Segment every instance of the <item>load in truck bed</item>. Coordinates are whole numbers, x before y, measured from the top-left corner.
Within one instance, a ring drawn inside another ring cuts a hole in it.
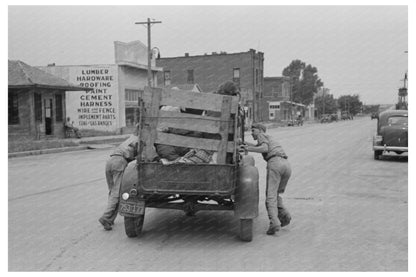
[[[208,93],[199,93],[169,89],[151,88],[146,88],[142,96],[141,111],[141,121],[139,133],[141,144],[138,160],[139,164],[139,188],[142,193],[158,193],[207,194],[231,194],[235,186],[238,157],[236,142],[243,132],[238,123],[238,97]],[[191,149],[201,149],[215,154],[213,164],[204,163],[200,164],[177,163],[170,165],[164,165],[160,163],[150,162],[155,156],[155,144],[169,145],[176,147],[185,147]],[[201,111],[201,115],[183,112],[167,111],[160,108],[164,106],[179,107],[183,110]]]

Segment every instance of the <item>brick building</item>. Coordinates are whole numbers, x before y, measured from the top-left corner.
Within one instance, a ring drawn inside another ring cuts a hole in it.
[[[65,136],[64,124],[67,115],[66,110],[66,91],[71,94],[75,91],[90,90],[85,88],[71,84],[65,80],[52,75],[34,67],[28,65],[22,61],[8,60],[8,132],[9,140],[13,140],[18,138],[39,139],[57,137],[61,138]]]
[[[291,90],[289,77],[281,76],[283,77],[264,77],[264,88],[262,101],[262,105],[263,119],[266,121],[287,122],[294,118],[299,114],[305,117],[305,105],[299,103],[291,102],[290,99],[290,90]]]
[[[184,56],[160,58],[156,60],[156,65],[163,68],[163,72],[158,73],[157,77],[159,86],[168,86],[172,84],[198,84],[203,92],[211,92],[217,90],[219,85],[227,81],[232,80],[240,86],[242,101],[248,116],[248,125],[252,121],[262,121],[261,104],[261,100],[263,96],[263,84],[264,54],[253,49],[248,50],[250,51],[238,53],[214,52],[210,54],[191,56],[186,52]]]

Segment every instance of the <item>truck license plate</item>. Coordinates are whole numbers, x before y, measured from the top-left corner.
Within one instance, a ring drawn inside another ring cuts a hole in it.
[[[134,203],[130,202],[124,203],[120,203],[120,207],[119,209],[121,214],[140,215],[144,214],[145,208],[145,201],[139,201]]]

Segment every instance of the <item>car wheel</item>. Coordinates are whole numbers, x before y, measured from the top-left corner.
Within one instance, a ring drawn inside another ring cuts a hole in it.
[[[144,220],[144,214],[137,217],[129,217],[125,216],[124,218],[125,230],[126,235],[131,238],[134,237],[136,237],[141,234],[143,226]]]
[[[379,160],[380,154],[381,156],[383,151],[379,150],[375,150],[374,153],[374,158],[375,160]]]
[[[252,241],[253,235],[253,219],[240,219],[240,238],[242,241],[246,241],[248,242]]]

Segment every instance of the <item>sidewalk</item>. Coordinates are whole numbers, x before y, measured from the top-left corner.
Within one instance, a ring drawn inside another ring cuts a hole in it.
[[[56,148],[46,149],[27,151],[22,152],[8,153],[8,158],[20,157],[45,154],[55,153],[73,151],[77,151],[91,149],[102,149],[111,148],[120,143],[126,139],[131,135],[129,133],[124,135],[103,136],[91,137],[87,137],[79,139],[74,138],[72,139],[64,139],[66,140],[70,140],[80,145],[79,146],[75,146]]]
[[[66,139],[64,140],[72,141],[77,144],[80,144],[77,146],[64,147],[36,150],[20,152],[8,153],[8,158],[22,157],[26,156],[46,154],[64,152],[73,151],[77,151],[91,149],[102,149],[111,148],[128,138],[131,134],[125,134],[123,135],[102,136],[90,137],[84,137],[80,139],[74,138]],[[292,128],[282,124],[269,122],[265,122],[267,129],[282,128]],[[305,121],[304,124],[311,124],[316,123],[315,121]],[[250,131],[246,131],[246,135],[250,135]]]

